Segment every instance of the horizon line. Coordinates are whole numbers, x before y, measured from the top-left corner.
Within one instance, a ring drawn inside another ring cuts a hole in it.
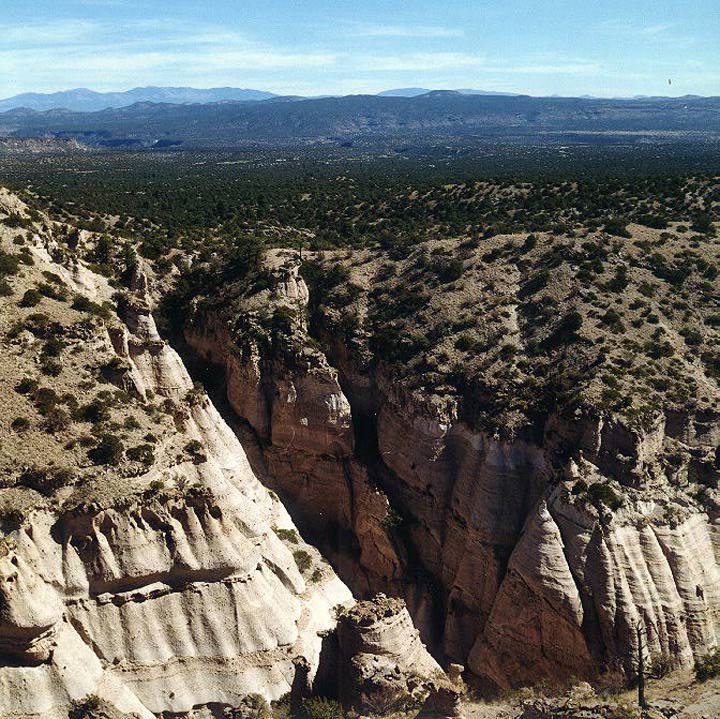
[[[459,88],[449,87],[426,88],[419,85],[412,85],[392,87],[374,91],[352,92],[320,92],[312,94],[302,94],[290,92],[280,93],[256,87],[233,85],[211,85],[204,87],[193,85],[173,85],[149,84],[114,90],[97,90],[84,85],[69,87],[59,90],[25,90],[9,95],[0,97],[0,102],[4,102],[28,95],[47,97],[75,92],[86,92],[98,95],[121,95],[140,90],[190,90],[203,92],[228,90],[260,93],[267,94],[269,99],[288,97],[296,97],[304,99],[340,98],[358,96],[376,97],[387,93],[409,91],[419,91],[403,99],[409,99],[427,94],[443,92],[465,95],[507,96],[541,98],[596,99],[633,99],[656,98],[679,99],[686,97],[699,98],[708,98],[720,96],[694,93],[685,93],[676,95],[668,94],[637,93],[632,95],[600,94],[589,91],[578,94],[555,93],[547,94],[508,90],[485,90],[481,88],[463,87]]]

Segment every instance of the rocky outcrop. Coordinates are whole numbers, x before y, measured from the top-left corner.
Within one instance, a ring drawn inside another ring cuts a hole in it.
[[[437,656],[467,664],[471,672],[503,688],[574,675],[589,677],[614,667],[632,674],[637,648],[634,627],[642,621],[651,653],[666,655],[685,666],[717,645],[720,616],[714,491],[703,489],[711,517],[697,503],[688,471],[717,474],[713,443],[718,424],[709,416],[658,416],[643,425],[581,405],[572,416],[552,414],[531,432],[515,435],[472,428],[459,417],[456,402],[437,393],[410,391],[360,352],[353,353],[347,343],[324,337],[327,352],[320,351],[301,320],[273,338],[272,347],[246,342],[233,320],[198,312],[186,330],[187,339],[200,356],[225,367],[228,396],[237,413],[251,424],[263,441],[262,452],[273,485],[287,498],[301,525],[329,524],[357,549],[355,558],[331,554],[342,576],[361,594],[381,590],[406,599],[416,625]],[[276,286],[262,301],[277,302],[283,291]],[[250,408],[232,398],[253,396]],[[360,513],[367,498],[374,508]]]
[[[340,614],[337,627],[338,663],[340,675],[339,694],[344,706],[353,707],[363,714],[384,715],[418,704],[427,696],[430,680],[444,674],[436,662],[427,654],[403,601],[380,595],[370,601],[361,602]]]
[[[181,433],[202,448],[201,458],[160,455],[152,467],[123,490],[121,479],[108,475],[103,485],[81,487],[58,508],[37,509],[4,538],[0,563],[0,652],[0,716],[66,716],[71,702],[93,694],[121,711],[149,718],[165,712],[182,713],[206,704],[238,706],[245,695],[256,692],[275,700],[289,691],[295,676],[294,658],[304,657],[313,675],[318,665],[323,633],[335,626],[334,606],[352,603],[351,593],[329,568],[323,567],[316,551],[298,539],[283,542],[280,529],[296,536],[291,520],[278,499],[257,481],[238,440],[203,393],[196,390],[178,355],[158,336],[146,298],[130,295],[120,306],[121,323],[110,328],[114,347],[128,368],[127,377],[142,401],[149,395],[173,403]],[[300,569],[293,554],[301,549],[311,565]],[[88,283],[74,285],[80,293]]]
[[[354,604],[353,595],[315,548],[304,541],[277,495],[259,482],[240,443],[203,390],[193,382],[179,355],[160,337],[152,313],[150,282],[141,270],[131,279],[130,290],[117,294],[108,282],[68,255],[64,246],[45,231],[33,237],[33,271],[83,298],[103,321],[81,317],[83,347],[74,348],[85,358],[83,383],[66,386],[94,391],[113,407],[113,425],[109,408],[95,430],[113,431],[127,441],[130,430],[145,431],[131,410],[158,423],[158,432],[145,434],[140,456],[121,449],[116,462],[97,467],[77,467],[53,488],[36,484],[46,495],[4,482],[0,490],[4,534],[0,542],[0,717],[64,719],[69,715],[155,717],[234,713],[258,701],[263,706],[290,693],[302,698],[313,691],[326,639],[336,628],[337,612]],[[299,443],[320,454],[334,441],[330,462],[346,462],[360,485],[368,480],[352,463],[352,435],[348,402],[333,392],[330,374],[318,394],[313,381],[286,384],[271,419],[277,430],[273,438],[292,456],[295,438],[281,429],[300,427]],[[413,648],[414,661],[432,663],[405,611],[404,622],[392,639]],[[303,420],[314,404],[327,398],[322,422]],[[0,191],[0,209],[23,213],[23,205]],[[59,299],[55,311],[69,324],[75,316]],[[372,510],[373,494],[367,486],[357,501]],[[283,287],[286,295],[293,294],[290,281]],[[94,369],[103,382],[95,388]],[[335,664],[330,681],[339,682]]]

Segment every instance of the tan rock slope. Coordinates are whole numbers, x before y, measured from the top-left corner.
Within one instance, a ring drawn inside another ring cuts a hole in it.
[[[635,627],[641,622],[650,654],[687,666],[718,645],[720,638],[720,575],[718,564],[717,448],[720,429],[717,382],[703,367],[673,322],[670,301],[648,303],[631,287],[622,295],[624,323],[640,305],[649,320],[633,320],[634,339],[616,338],[592,303],[612,302],[578,286],[562,263],[555,283],[545,280],[546,305],[577,307],[577,318],[540,337],[519,313],[530,291],[515,265],[500,269],[471,249],[458,251],[466,267],[464,279],[427,295],[389,325],[403,328],[384,352],[413,343],[426,349],[391,367],[367,349],[372,324],[394,298],[378,278],[389,277],[396,297],[417,278],[432,256],[453,257],[457,247],[439,243],[437,248],[422,248],[390,270],[376,252],[336,253],[317,260],[328,275],[344,276],[308,309],[317,326],[309,337],[307,291],[299,277],[295,253],[279,251],[269,257],[275,283],[224,314],[199,308],[187,324],[186,337],[201,358],[225,366],[229,402],[258,435],[272,486],[295,507],[301,526],[315,533],[330,521],[344,542],[326,544],[344,579],[360,593],[382,590],[405,598],[423,637],[445,658],[465,664],[474,674],[502,688],[620,669],[632,675],[638,651]],[[544,389],[518,378],[533,367],[520,353],[566,341],[561,333],[581,337],[575,356],[566,353],[559,361],[638,365],[636,374],[614,368],[615,380],[595,372],[573,380],[583,393],[570,414],[553,410],[541,425],[517,430],[520,407],[532,404]],[[482,362],[481,340],[458,338],[458,317],[516,345],[486,371],[484,403],[498,406],[497,424],[469,422],[449,384],[465,363]],[[668,250],[667,239],[651,233],[620,251],[618,263],[635,269],[610,269],[601,287],[613,288],[612,277],[630,278],[644,290],[655,277],[640,265],[649,244]],[[667,365],[649,335],[658,321],[650,313],[656,305],[676,356]],[[268,326],[260,307],[274,317],[273,345],[258,344],[247,325]],[[617,376],[629,378],[625,408],[616,410],[606,404],[617,395]],[[666,396],[632,387],[634,377],[650,377],[652,387],[668,386]],[[512,251],[514,237],[491,240],[489,255]],[[452,368],[450,355],[471,342],[477,345]],[[581,239],[570,241],[566,253],[582,257]],[[673,385],[678,366],[685,368],[686,388]],[[438,337],[439,347],[423,343],[422,333]],[[699,279],[705,293],[718,286]],[[512,366],[504,386],[503,364]],[[560,255],[552,244],[547,256]],[[717,241],[707,241],[715,255]]]
[[[298,657],[307,662],[311,682],[317,670],[324,636],[336,626],[336,607],[353,605],[353,596],[315,549],[301,539],[278,497],[258,483],[239,441],[200,387],[194,385],[178,354],[159,337],[152,315],[147,278],[138,271],[129,289],[116,296],[106,280],[72,258],[64,242],[64,229],[42,216],[24,221],[26,230],[0,228],[3,253],[25,257],[11,280],[12,293],[1,298],[0,327],[4,337],[1,382],[2,458],[0,576],[0,717],[66,717],[70,706],[88,696],[97,696],[101,704],[135,716],[182,715],[205,705],[238,707],[246,695],[257,692],[269,701],[285,696],[293,685]],[[100,449],[113,450],[109,435],[131,444],[145,431],[145,443],[106,464],[88,461]],[[55,287],[29,308],[22,292],[45,279]],[[25,217],[27,210],[12,194],[0,195],[0,211]],[[48,342],[60,353],[57,372],[47,363]],[[24,411],[25,422],[10,421]],[[99,374],[114,384],[98,384]]]

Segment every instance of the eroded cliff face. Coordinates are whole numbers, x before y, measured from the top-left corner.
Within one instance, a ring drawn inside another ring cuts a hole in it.
[[[90,500],[63,512],[36,511],[5,537],[2,565],[2,622],[0,632],[5,653],[17,658],[18,666],[0,666],[0,712],[5,716],[25,715],[44,716],[87,694],[97,694],[123,710],[149,717],[162,712],[187,712],[195,706],[213,703],[235,706],[250,692],[275,700],[290,690],[294,675],[293,659],[301,655],[316,669],[321,645],[320,633],[335,626],[333,606],[353,601],[348,589],[321,560],[316,551],[298,539],[293,551],[304,550],[316,572],[311,580],[299,570],[289,544],[278,537],[277,530],[295,531],[292,522],[279,501],[257,482],[238,441],[204,394],[197,395],[189,408],[183,400],[194,387],[178,356],[158,336],[148,308],[140,297],[125,307],[121,349],[138,394],[150,393],[175,401],[183,434],[201,444],[205,457],[198,463],[188,461],[153,468],[143,480],[165,482],[173,489],[110,501]]]
[[[641,623],[650,655],[665,655],[686,666],[718,644],[720,625],[717,501],[714,491],[695,483],[698,473],[717,477],[715,451],[720,423],[712,412],[665,413],[641,427],[586,403],[569,416],[555,411],[529,433],[479,431],[458,417],[457,405],[434,392],[410,391],[385,368],[342,337],[323,334],[324,352],[310,336],[304,317],[308,293],[291,260],[276,271],[274,286],[251,300],[240,323],[246,328],[256,302],[281,310],[285,323],[268,344],[259,343],[238,327],[238,316],[197,310],[186,328],[186,339],[201,357],[225,367],[228,397],[234,409],[258,434],[271,482],[289,501],[301,526],[321,528],[333,522],[357,548],[353,559],[342,546],[330,555],[345,580],[360,594],[380,589],[405,598],[416,623],[438,657],[465,663],[473,674],[503,688],[621,669],[632,675],[638,651],[635,627]]]
[[[202,315],[195,318],[186,333],[187,341],[202,358],[225,367],[228,402],[237,415],[247,421],[261,443],[268,483],[299,510],[303,519],[303,528],[322,543],[344,575],[352,577],[353,586],[364,596],[393,587],[399,591],[405,566],[389,527],[392,520],[388,498],[371,482],[366,465],[355,454],[355,428],[350,404],[339,383],[339,373],[317,347],[304,342],[306,326],[300,325],[300,334],[277,348],[277,356],[270,360],[256,342],[240,347],[233,340],[228,326],[218,317]],[[254,300],[258,306],[281,307],[293,312],[308,301],[307,287],[296,271],[280,275],[278,284]]]
[[[323,644],[336,626],[338,609],[354,605],[353,595],[315,548],[305,543],[278,497],[258,481],[239,441],[202,390],[194,385],[178,354],[159,337],[151,311],[147,277],[138,270],[130,290],[117,299],[117,313],[96,324],[73,353],[91,363],[99,358],[113,358],[102,366],[111,382],[121,389],[128,406],[151,409],[158,426],[154,453],[142,469],[127,464],[98,471],[79,466],[78,477],[37,492],[8,475],[0,491],[3,536],[0,545],[0,717],[66,718],[73,703],[94,694],[104,706],[139,717],[182,716],[205,706],[237,708],[248,694],[259,694],[269,701],[285,696],[297,682],[298,661],[303,664],[310,687],[318,670]],[[109,303],[112,291],[105,280],[65,255],[48,230],[34,237],[30,248],[34,261],[27,282],[42,271],[78,295]],[[17,365],[32,355],[35,337],[28,332],[8,348]],[[415,653],[432,662],[410,623],[392,640],[412,644]],[[328,410],[340,423],[350,418],[346,402]],[[7,377],[3,406],[18,378]],[[25,210],[12,196],[2,196],[17,212]],[[62,301],[47,310],[63,317]],[[39,464],[46,458],[29,453]],[[301,436],[307,443],[313,432]]]

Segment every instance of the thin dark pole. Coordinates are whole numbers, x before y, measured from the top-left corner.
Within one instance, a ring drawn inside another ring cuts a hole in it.
[[[644,658],[643,645],[642,626],[639,622],[636,627],[638,647],[638,662],[637,666],[638,686],[638,704],[641,709],[647,709],[647,704],[645,698],[645,675]]]

